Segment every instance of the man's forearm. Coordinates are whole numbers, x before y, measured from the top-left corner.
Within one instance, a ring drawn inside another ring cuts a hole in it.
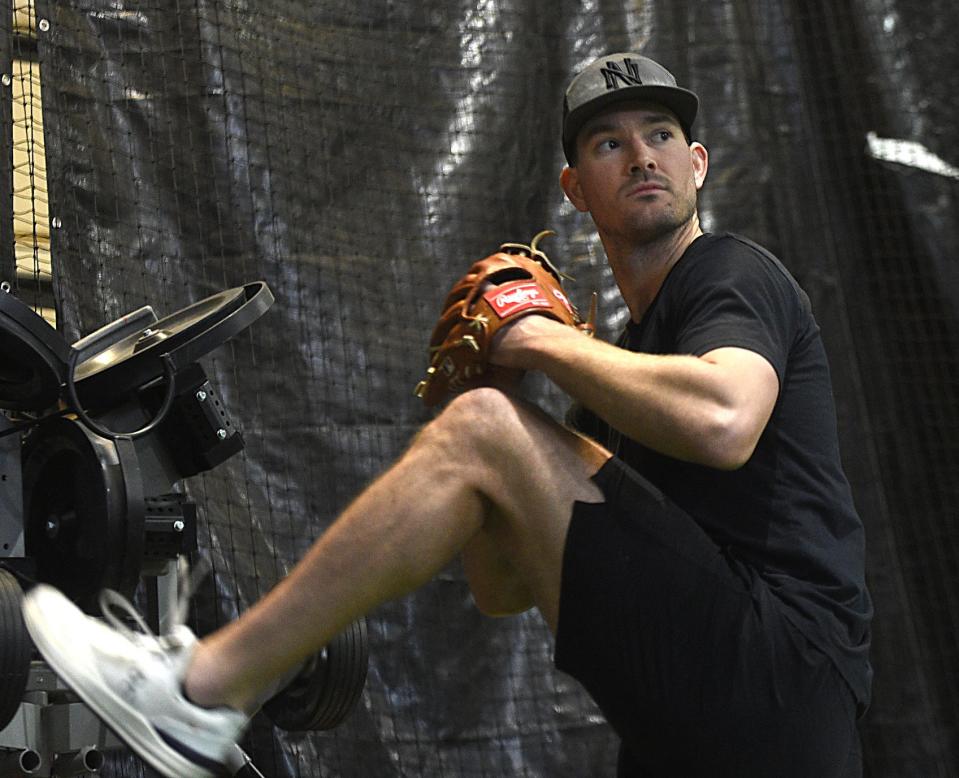
[[[750,455],[769,416],[778,386],[771,387],[762,372],[764,364],[775,381],[772,369],[760,356],[724,348],[717,363],[710,356],[654,355],[631,352],[603,342],[589,339],[572,329],[538,317],[531,317],[502,340],[504,354],[494,353],[494,360],[501,359],[543,372],[561,388],[628,437],[669,456],[723,469],[740,467]]]

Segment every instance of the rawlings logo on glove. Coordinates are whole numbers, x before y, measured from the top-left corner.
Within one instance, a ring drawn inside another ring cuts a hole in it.
[[[508,243],[501,246],[500,251],[475,263],[453,287],[444,303],[443,311],[430,339],[430,364],[426,376],[416,387],[415,392],[429,407],[438,404],[445,396],[489,383],[498,368],[489,364],[489,348],[499,329],[526,315],[544,315],[592,335],[594,310],[587,321],[583,320],[562,289],[562,276],[544,253],[536,248],[538,241],[553,232],[547,230],[536,235],[529,245]]]
[[[537,307],[551,308],[549,300],[545,297],[543,292],[535,282],[514,282],[494,289],[484,294],[483,298],[500,318],[505,318],[514,314]]]

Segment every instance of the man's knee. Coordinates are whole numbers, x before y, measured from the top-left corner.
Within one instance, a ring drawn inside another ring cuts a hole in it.
[[[448,423],[469,425],[478,422],[483,422],[504,413],[516,415],[518,406],[523,402],[494,387],[480,387],[454,396],[448,403],[436,420]]]
[[[502,446],[512,439],[513,435],[523,429],[523,412],[520,407],[521,403],[500,390],[492,387],[480,387],[453,397],[442,411],[427,427],[426,431],[433,435],[453,439],[476,450],[489,445]]]
[[[437,416],[421,428],[411,443],[406,455],[425,463],[440,476],[445,471],[450,476],[465,478],[479,487],[486,478],[482,474],[497,471],[511,456],[513,441],[518,439],[519,423],[513,400],[500,390],[482,387],[454,396]]]
[[[584,464],[590,475],[609,457],[609,452],[594,442],[562,425],[535,405],[493,387],[481,387],[455,396],[444,409],[423,431],[424,437],[441,442],[449,456],[459,461],[464,455],[478,464],[485,463],[491,471],[500,473],[522,471],[527,473],[534,460],[542,455],[549,467],[538,472],[546,479],[555,470],[564,478],[563,470],[579,470]]]

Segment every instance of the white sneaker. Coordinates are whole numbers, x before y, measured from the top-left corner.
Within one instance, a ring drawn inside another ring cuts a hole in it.
[[[38,584],[24,596],[23,610],[26,626],[37,648],[52,668],[130,749],[167,778],[208,778],[228,774],[225,767],[235,755],[236,744],[249,720],[245,714],[226,708],[208,709],[197,706],[185,699],[181,684],[197,638],[185,625],[179,625],[168,635],[156,638],[128,602],[114,592],[105,592],[100,605],[112,626],[88,616],[55,588]],[[110,612],[114,606],[127,611],[145,632],[134,632]]]

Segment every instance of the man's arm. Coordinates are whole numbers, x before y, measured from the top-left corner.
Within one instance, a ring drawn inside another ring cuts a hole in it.
[[[537,315],[523,318],[504,332],[493,346],[492,362],[507,366],[538,370],[617,430],[648,447],[675,458],[722,469],[737,469],[749,459],[773,410],[779,390],[778,378],[772,366],[764,357],[746,349],[731,347],[719,348],[700,357],[677,355],[660,356],[633,352],[582,335],[571,328]]]

